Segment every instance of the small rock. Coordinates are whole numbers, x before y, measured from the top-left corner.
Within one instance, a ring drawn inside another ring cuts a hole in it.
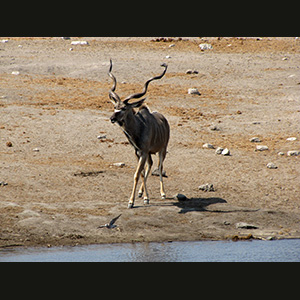
[[[18,71],[12,71],[12,73],[10,74],[15,75],[19,75],[21,73]]]
[[[278,155],[283,156],[284,156],[284,152],[278,152]]]
[[[215,152],[217,155],[220,155],[224,149],[222,147],[218,147]]]
[[[98,138],[96,139],[106,139],[106,135],[100,135],[96,137]]]
[[[188,71],[187,69],[185,73],[188,74],[196,74],[200,73],[196,70],[188,69]]]
[[[39,152],[40,151],[39,148],[35,148],[31,151],[35,152]]]
[[[262,145],[258,145],[257,147],[256,145],[256,150],[254,151],[264,151],[270,149],[266,146]]]
[[[288,151],[287,154],[287,156],[296,156],[300,155],[300,151]]]
[[[61,37],[61,39],[66,40],[70,40],[70,37]]]
[[[7,143],[6,141],[6,146],[8,147],[12,147],[13,146],[12,142],[8,141]]]
[[[204,44],[199,44],[199,46],[202,51],[206,50],[210,50],[213,49],[212,45],[211,44],[203,43]]]
[[[188,94],[190,94],[201,95],[201,94],[198,90],[197,88],[189,88],[188,90]]]
[[[124,167],[125,165],[125,163],[121,162],[117,163],[114,163],[113,166],[120,167]]]
[[[69,47],[69,51],[73,51],[73,50],[72,46],[70,49]]]
[[[220,131],[220,128],[215,125],[212,125],[209,129],[212,131]]]
[[[244,222],[238,222],[240,223],[236,223],[236,228],[249,229],[258,229],[259,227],[255,225],[246,223]]]
[[[71,45],[88,45],[90,44],[86,41],[73,41],[72,40]]]
[[[298,139],[295,137],[291,137],[286,139],[288,141],[294,141]]]
[[[154,176],[160,176],[159,171],[159,170],[157,167],[152,173],[151,175]],[[166,172],[164,169],[162,172],[162,176],[167,178],[168,176],[167,177]]]
[[[172,57],[169,55],[168,55],[164,58],[169,59]]]
[[[174,44],[170,44],[169,47],[170,48],[174,47],[176,45]]]
[[[198,187],[200,191],[201,190],[207,192],[214,192],[215,190],[213,184],[205,183],[207,184],[201,185]]]
[[[255,143],[262,142],[261,139],[260,139],[257,137],[253,137],[250,139],[250,143],[251,142]]]
[[[7,43],[9,41],[7,39],[3,39],[2,41],[1,39],[1,43]]]
[[[3,181],[0,181],[0,186],[5,186],[9,184]]]
[[[203,148],[211,149],[215,149],[215,148],[212,144],[208,143],[204,143],[206,144],[203,144]]]
[[[230,150],[227,148],[225,148],[221,153],[221,155],[226,156],[230,156]]]
[[[174,199],[179,201],[183,201],[187,200],[187,197],[183,194],[179,193],[175,195],[174,198]]]
[[[273,163],[271,162],[267,164],[267,168],[272,169],[277,169],[278,167]]]

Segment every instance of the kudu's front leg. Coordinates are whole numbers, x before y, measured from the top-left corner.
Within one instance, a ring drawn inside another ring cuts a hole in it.
[[[141,172],[144,168],[144,167],[147,157],[148,156],[143,154],[139,159],[138,164],[136,171],[134,175],[134,181],[132,193],[130,199],[129,198],[128,208],[133,208],[134,204],[136,189],[137,185]],[[143,179],[144,181],[144,178]]]
[[[147,190],[146,183],[148,176],[151,170],[152,164],[153,166],[153,161],[151,157],[151,154],[149,154],[147,160],[147,167],[145,171],[145,174],[141,173],[142,178],[143,176],[143,181],[140,187],[138,194],[139,197],[143,197],[142,196],[145,189],[144,204],[149,204],[149,195]]]

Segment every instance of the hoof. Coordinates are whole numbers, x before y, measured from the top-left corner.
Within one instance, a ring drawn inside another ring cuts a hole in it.
[[[164,193],[162,196],[161,194],[161,199],[164,200],[166,199],[166,195]]]
[[[128,203],[128,209],[134,208],[133,207],[133,203]]]
[[[149,199],[144,199],[144,204],[149,204]]]
[[[141,198],[143,194],[143,192],[138,192],[138,197]]]

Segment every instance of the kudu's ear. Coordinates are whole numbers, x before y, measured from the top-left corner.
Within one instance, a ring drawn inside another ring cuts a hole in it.
[[[144,102],[146,99],[147,98],[144,98],[136,102],[127,104],[128,105],[132,108],[137,108],[141,106]]]

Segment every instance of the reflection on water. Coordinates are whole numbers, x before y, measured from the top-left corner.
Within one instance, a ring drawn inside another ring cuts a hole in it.
[[[218,261],[223,262],[246,261],[300,261],[300,239],[289,240],[263,241],[254,240],[252,241],[240,241],[236,242],[228,241],[207,241],[185,242],[159,243],[114,244],[96,245],[69,247],[35,248],[0,249],[0,262],[9,261],[31,261],[82,262],[103,262],[112,261],[116,262],[120,261],[135,262],[169,262]]]

